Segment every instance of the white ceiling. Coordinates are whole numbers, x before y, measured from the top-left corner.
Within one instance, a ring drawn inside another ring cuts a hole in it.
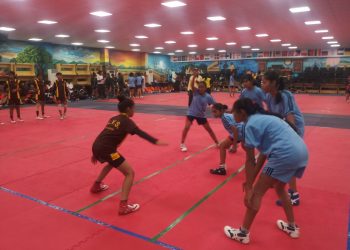
[[[330,48],[326,40],[321,40],[322,36],[331,35],[344,47],[350,47],[350,0],[183,0],[188,6],[176,8],[168,8],[161,5],[162,0],[0,0],[0,26],[17,28],[12,32],[7,32],[10,39],[25,40],[31,37],[40,37],[46,42],[65,44],[73,42],[83,42],[85,46],[101,48],[108,45],[97,43],[99,39],[110,40],[109,45],[121,50],[131,50],[130,43],[141,43],[140,51],[151,52],[158,46],[164,47],[163,53],[173,52],[180,49],[186,54],[190,51],[204,52],[206,48],[225,49],[229,51],[242,51],[241,46],[246,45],[263,50],[282,50],[281,43],[270,43],[270,39],[280,38],[283,43],[290,43],[301,49],[314,48]],[[311,12],[292,14],[288,8],[301,6],[310,6]],[[110,12],[112,16],[101,18],[88,14],[98,10]],[[220,15],[226,17],[225,21],[211,22],[205,17]],[[59,23],[52,25],[37,24],[37,21],[44,19],[53,20]],[[320,20],[322,25],[306,26],[303,21]],[[163,25],[159,28],[148,28],[143,25],[148,23],[158,23]],[[253,29],[247,31],[236,31],[237,26],[249,26]],[[313,32],[317,29],[329,29],[329,34],[317,34]],[[103,34],[94,32],[95,29],[108,29],[112,32]],[[271,36],[265,38],[256,38],[257,33],[266,33]],[[55,34],[69,34],[70,38],[56,38]],[[194,31],[194,35],[181,35],[180,31]],[[216,36],[220,39],[216,41],[207,41],[206,37]],[[135,39],[134,35],[147,35],[148,39]],[[167,40],[176,40],[176,44],[170,45],[163,43]],[[236,46],[228,46],[224,43],[232,41],[237,42]],[[199,48],[187,48],[188,44],[197,44]]]

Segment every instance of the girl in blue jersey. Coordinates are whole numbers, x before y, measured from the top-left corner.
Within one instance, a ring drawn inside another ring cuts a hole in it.
[[[136,80],[135,76],[134,78],[134,73],[131,72],[128,77],[128,86],[130,94],[130,98],[134,98],[135,96]]]
[[[141,98],[142,94],[142,89],[143,79],[141,75],[141,73],[137,73],[137,76],[135,77],[136,89],[137,92],[136,95],[138,98]]]
[[[241,93],[240,98],[248,98],[252,100],[254,102],[252,103],[256,103],[261,107],[263,107],[263,103],[265,100],[265,93],[258,87],[254,86],[253,79],[252,75],[248,74],[243,77],[243,82],[244,88]]]
[[[234,115],[236,122],[245,122],[245,127],[243,136],[246,153],[246,161],[245,165],[246,179],[243,187],[245,194],[244,202],[246,207],[246,211],[242,225],[238,230],[227,225],[224,229],[225,234],[230,238],[245,244],[248,244],[250,240],[249,230],[260,208],[261,202],[263,197],[269,188],[273,187],[281,200],[287,218],[287,222],[280,220],[277,221],[278,228],[286,233],[293,238],[298,238],[300,234],[299,228],[295,223],[293,208],[288,195],[285,189],[286,184],[294,177],[301,178],[308,162],[308,150],[303,140],[292,128],[292,127],[280,118],[275,116],[258,113],[261,109],[249,99],[244,98],[235,102],[233,109]],[[259,149],[260,153],[255,162],[254,149]],[[258,179],[257,176],[262,168],[264,168]],[[267,159],[267,165],[263,166]]]
[[[206,86],[204,82],[198,82],[198,89],[195,85],[193,80],[190,83],[191,88],[193,91],[193,99],[190,105],[186,119],[185,126],[182,133],[182,137],[180,147],[181,152],[187,152],[187,148],[184,143],[187,136],[189,130],[192,125],[193,120],[197,121],[198,125],[202,125],[207,131],[216,144],[219,145],[219,143],[215,134],[211,128],[207,120],[205,112],[208,105],[213,105],[215,102],[211,95],[206,92]]]
[[[304,135],[304,119],[295,101],[294,97],[292,93],[284,89],[284,82],[282,78],[274,71],[269,71],[264,74],[263,80],[262,87],[266,93],[266,102],[268,111],[274,113],[281,115],[284,119],[296,126],[297,132],[302,139]],[[293,178],[290,183],[288,192],[291,198],[292,205],[296,206],[300,204],[300,197],[297,188],[296,180],[297,179]],[[281,205],[281,201],[277,201],[277,205]]]
[[[237,123],[234,119],[233,115],[225,112],[228,108],[227,106],[220,103],[215,103],[212,107],[212,113],[215,118],[221,118],[224,128],[228,131],[229,135],[225,140],[220,143],[220,161],[219,168],[209,170],[211,174],[220,175],[226,175],[226,151],[228,148],[230,152],[236,152],[237,148],[237,144],[241,142],[242,138],[242,131],[243,123]]]

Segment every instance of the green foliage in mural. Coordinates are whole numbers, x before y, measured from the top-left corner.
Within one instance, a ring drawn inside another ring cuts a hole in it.
[[[43,48],[42,47],[32,46],[27,46],[22,52],[18,53],[16,60],[17,63],[25,63],[44,64],[50,64],[52,61],[52,55]]]

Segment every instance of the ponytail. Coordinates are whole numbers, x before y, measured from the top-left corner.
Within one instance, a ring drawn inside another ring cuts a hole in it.
[[[276,83],[276,87],[278,92],[277,93],[275,103],[278,104],[283,100],[282,94],[281,93],[285,88],[284,78],[279,76],[279,74],[275,71],[269,70],[271,71],[267,71],[264,75],[264,78],[270,81],[275,81]]]
[[[220,103],[215,103],[213,106],[213,108],[222,112],[225,112],[228,108],[228,106]]]

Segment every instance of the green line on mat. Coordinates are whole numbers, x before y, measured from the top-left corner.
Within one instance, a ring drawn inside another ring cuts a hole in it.
[[[213,144],[209,146],[186,157],[182,159],[178,160],[170,165],[146,176],[142,178],[135,182],[134,182],[133,186],[134,186],[143,182],[157,175],[161,174],[161,173],[174,167],[181,163],[190,159],[206,151],[215,146],[215,144]],[[113,193],[110,194],[86,206],[76,211],[78,213],[82,212],[102,202],[115,196],[120,193],[121,193],[121,188]]]
[[[151,239],[151,241],[156,241],[161,237],[163,236],[178,224],[187,216],[205,201],[216,192],[232,179],[234,177],[240,173],[245,167],[245,165],[242,165],[237,171],[233,173],[228,177],[221,183],[213,189],[210,191],[202,198],[190,208],[186,211],[171,224],[166,228],[158,234]]]

